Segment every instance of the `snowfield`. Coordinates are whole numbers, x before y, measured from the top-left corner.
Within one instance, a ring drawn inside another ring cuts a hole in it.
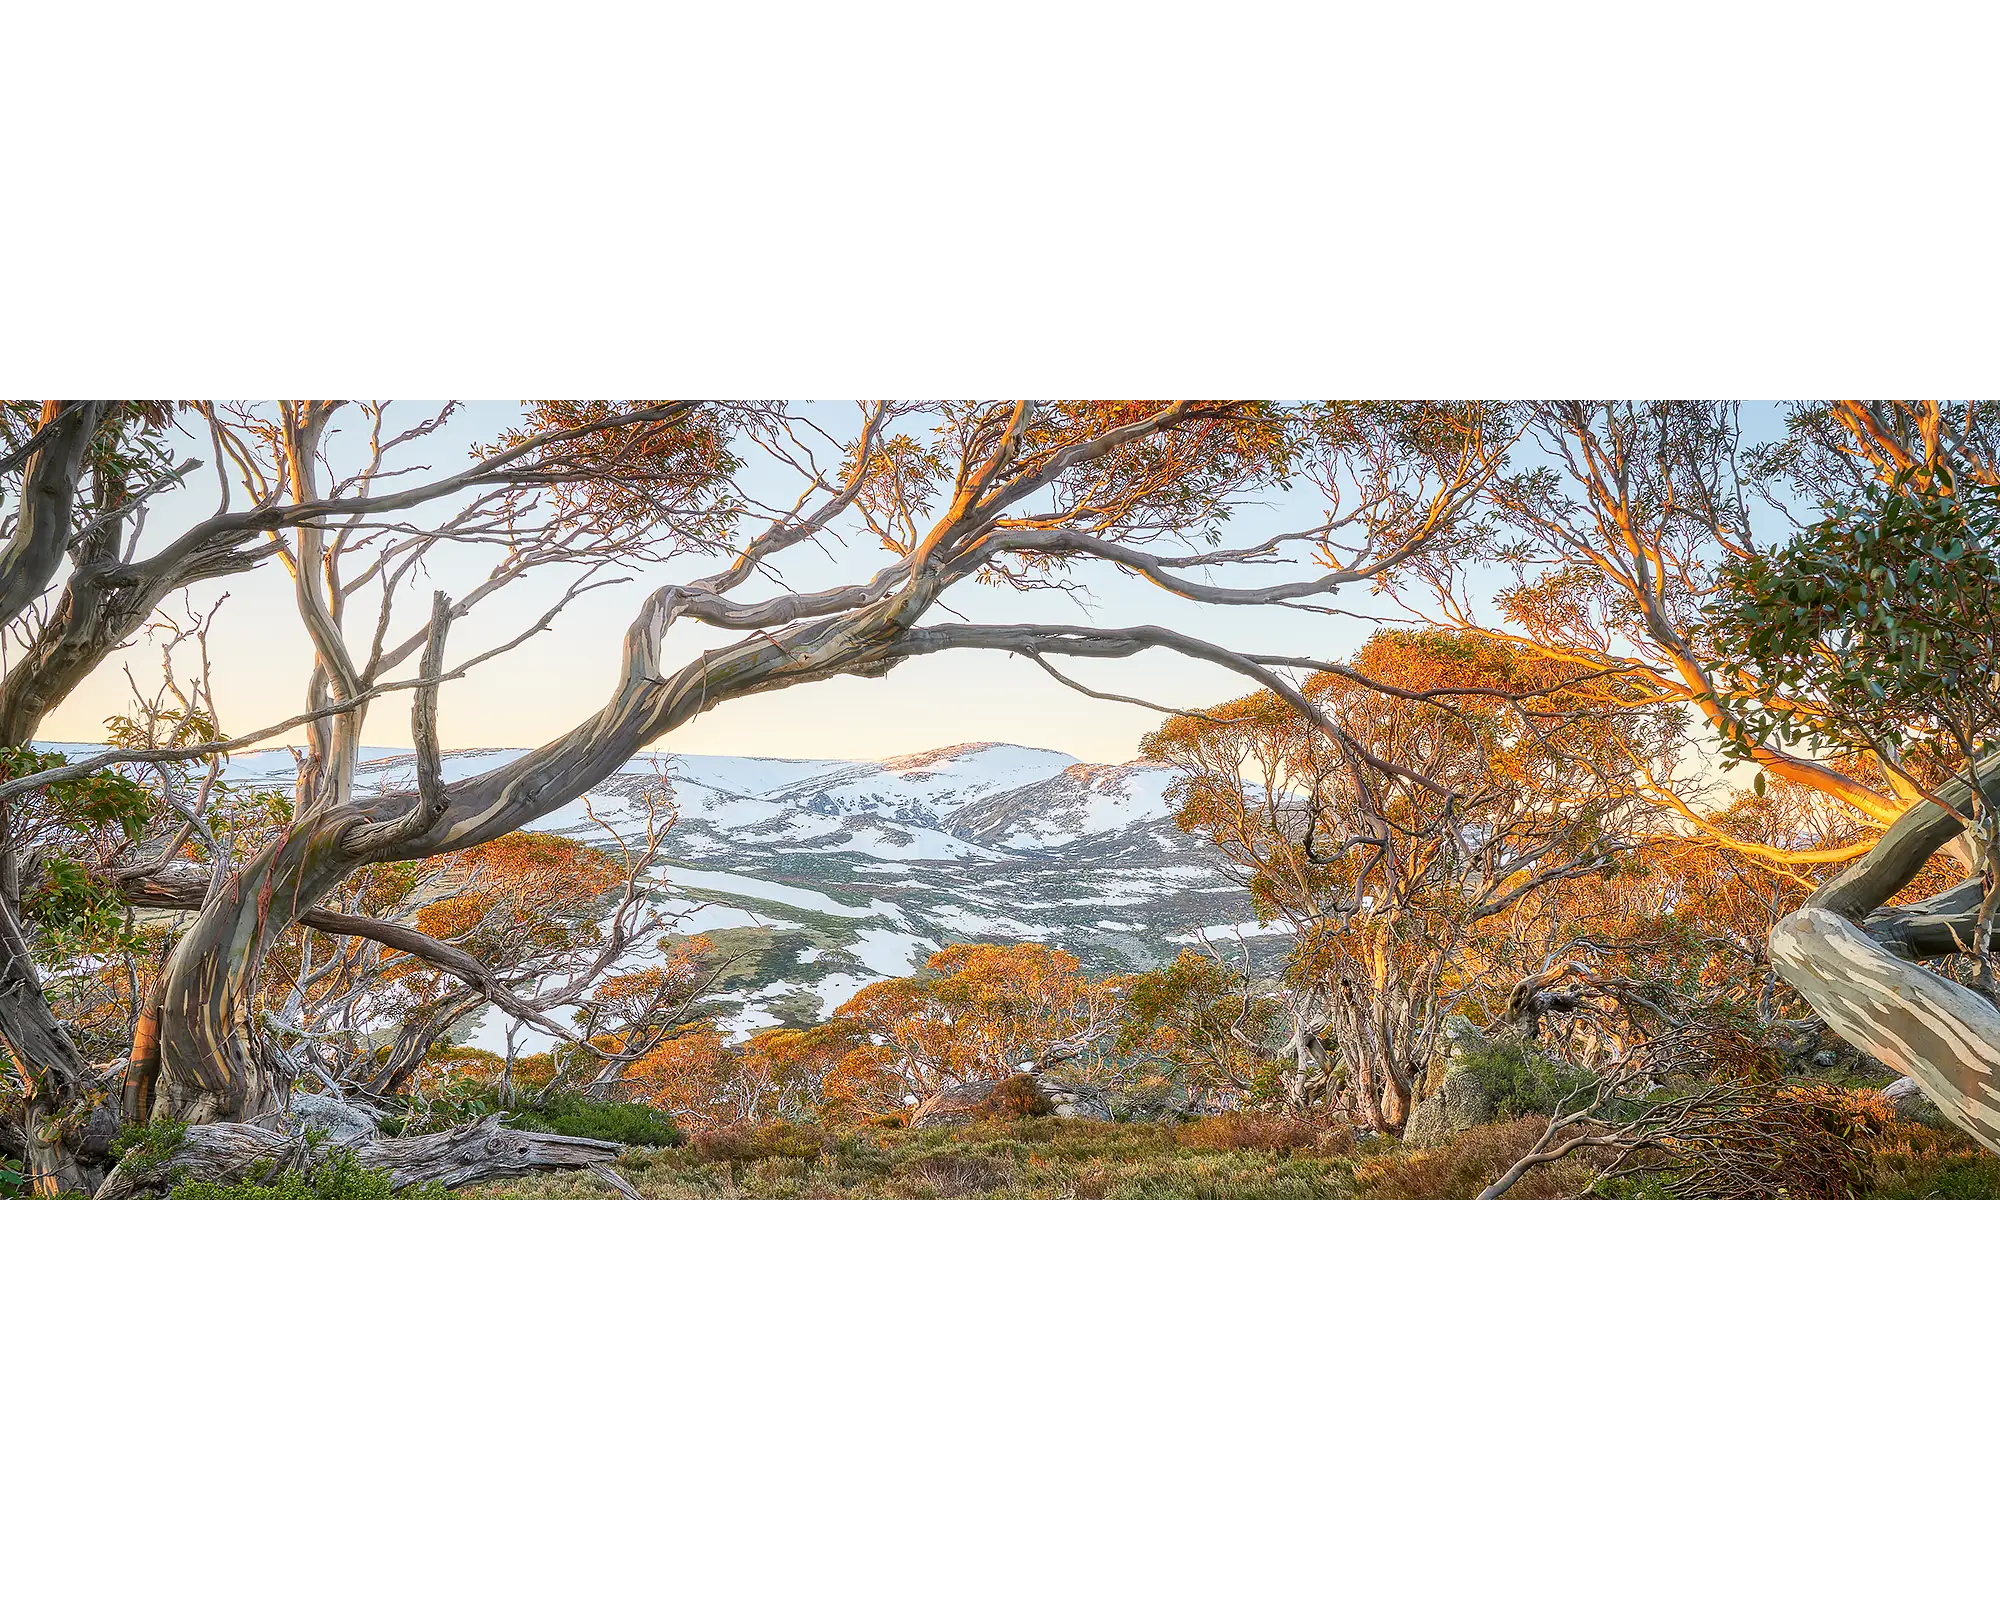
[[[644,843],[650,814],[677,811],[657,872],[662,908],[681,912],[680,932],[709,935],[733,962],[719,995],[732,1034],[820,1020],[868,984],[914,971],[931,954],[951,942],[1049,942],[1073,952],[1092,972],[1129,971],[1164,963],[1202,935],[1233,945],[1237,933],[1269,949],[1276,931],[1251,922],[1248,899],[1210,849],[1173,826],[1172,769],[1149,763],[1087,764],[1061,752],[1001,744],[966,744],[874,762],[656,754],[635,758],[592,792],[534,824],[601,848],[616,848],[613,837]],[[225,776],[235,782],[289,791],[296,771],[288,748],[233,755]],[[407,751],[367,747],[358,774],[364,793],[414,789],[414,757]],[[522,756],[518,749],[448,752],[447,781],[489,772]],[[475,1037],[487,1045],[505,1035],[499,1018],[489,1010]],[[81,755],[99,746],[52,746]]]

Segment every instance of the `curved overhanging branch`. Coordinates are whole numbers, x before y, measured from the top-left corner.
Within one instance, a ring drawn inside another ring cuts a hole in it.
[[[574,1044],[575,1034],[545,1010],[515,993],[486,966],[459,948],[432,938],[405,924],[315,907],[300,914],[299,923],[339,937],[367,940],[402,952],[458,979],[476,994],[520,1020]]]
[[[20,512],[12,534],[0,551],[0,623],[11,621],[41,594],[61,564],[72,535],[72,512],[88,446],[107,408],[105,402],[46,401],[22,488]]]
[[[1358,582],[1370,581],[1418,552],[1436,530],[1427,528],[1373,559],[1339,567],[1318,577],[1253,588],[1239,588],[1203,583],[1179,576],[1175,569],[1191,564],[1190,558],[1162,558],[1131,544],[1070,531],[1047,534],[1010,532],[991,541],[993,551],[1103,560],[1130,571],[1175,596],[1205,604],[1255,606],[1321,596]],[[1231,566],[1245,559],[1233,550],[1211,552],[1200,564],[1208,566]]]
[[[1330,664],[1246,654],[1162,627],[1146,625],[1115,629],[1005,625],[949,624],[912,630],[889,648],[894,656],[912,656],[952,649],[992,649],[1036,657],[1044,653],[1104,659],[1124,658],[1152,648],[1163,648],[1235,671],[1271,692],[1337,744],[1348,757],[1386,777],[1405,781],[1447,798],[1448,791],[1421,773],[1369,751],[1272,666],[1297,665],[1319,670]]]

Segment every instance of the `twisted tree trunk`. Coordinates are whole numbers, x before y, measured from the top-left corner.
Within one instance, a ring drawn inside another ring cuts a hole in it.
[[[1918,1082],[1947,1118],[1987,1148],[2000,1153],[2000,1012],[1987,997],[1916,963],[1971,950],[1986,886],[1976,877],[1912,907],[1886,907],[1886,902],[1910,883],[1930,858],[1957,838],[1963,826],[1946,808],[1928,800],[1912,807],[1888,830],[1867,857],[1811,896],[1804,907],[1777,923],[1769,940],[1773,965],[1832,1029],[1850,1044]],[[1972,783],[1961,777],[1940,792],[1961,813],[1972,804]],[[2000,756],[1981,764],[1982,779],[2000,773]]]
[[[371,797],[307,813],[240,868],[181,937],[163,974],[157,1034],[158,1090],[152,1114],[197,1123],[247,1121],[281,1107],[288,1091],[280,1064],[267,1058],[256,1025],[253,996],[269,943],[362,867],[382,862],[423,859],[488,843],[568,803],[613,774],[637,752],[721,700],[845,672],[888,670],[894,644],[926,597],[905,592],[856,613],[805,623],[777,637],[762,633],[711,652],[669,674],[660,663],[666,631],[689,597],[672,587],[656,592],[626,635],[620,683],[604,709],[568,734],[507,765],[447,786],[438,781],[434,707],[420,701],[412,717],[419,749],[419,791]]]
[[[1984,996],[1897,956],[1863,930],[1824,909],[1809,906],[1783,920],[1772,932],[1770,947],[1774,965],[1836,1033],[1862,1051],[1917,1082],[1948,1119],[1986,1147],[2000,1153],[2000,1012]]]

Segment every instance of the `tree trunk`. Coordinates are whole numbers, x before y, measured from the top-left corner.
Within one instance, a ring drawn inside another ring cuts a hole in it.
[[[1417,1081],[1435,1037],[1435,1019],[1427,1017],[1421,1027],[1414,1025],[1413,1006],[1404,996],[1368,993],[1358,982],[1348,979],[1332,1010],[1340,1057],[1348,1070],[1353,1114],[1370,1132],[1400,1134],[1415,1103]],[[1403,982],[1401,975],[1391,975],[1391,982]]]
[[[2000,1152],[2000,1013],[1986,997],[1904,957],[1938,956],[1968,950],[1979,911],[1980,883],[1975,879],[1913,907],[1886,907],[1886,902],[1907,887],[1928,860],[1960,834],[1963,825],[1945,807],[1927,801],[1910,808],[1888,829],[1867,857],[1813,894],[1804,907],[1778,922],[1769,941],[1773,964],[1827,1025],[1852,1045],[1918,1082],[1947,1118],[1988,1149]],[[1969,810],[1974,796],[1971,780],[1960,776],[1939,791],[1961,813]],[[1988,757],[1979,770],[1983,781],[2000,773],[2000,757]]]
[[[195,1123],[248,1121],[281,1107],[287,1088],[280,1065],[264,1049],[255,1025],[254,992],[269,942],[303,910],[313,907],[359,864],[339,847],[346,828],[328,826],[323,814],[296,822],[234,875],[179,940],[162,978],[158,1036],[160,1083],[154,1114]]]
[[[849,672],[885,670],[895,662],[893,647],[929,597],[921,588],[898,593],[860,612],[805,623],[777,637],[761,634],[714,650],[672,672],[659,659],[683,592],[670,586],[651,597],[627,633],[619,686],[602,711],[566,735],[498,769],[440,788],[436,813],[417,816],[431,799],[424,792],[381,795],[307,814],[244,865],[183,936],[168,962],[162,991],[159,1113],[194,1122],[248,1120],[282,1104],[286,1089],[279,1063],[267,1062],[256,1032],[253,999],[265,952],[275,936],[363,865],[421,859],[486,843],[564,805],[608,777],[635,753],[713,705],[745,694]]]
[[[1810,905],[1781,920],[1770,937],[1772,963],[1826,1023],[1848,1043],[1918,1083],[1949,1120],[1987,1148],[2000,1153],[2000,1012],[1986,998],[1927,969],[1899,958],[1865,932],[1828,911]]]
[[[24,1165],[33,1193],[44,1196],[75,1192],[86,1187],[64,1113],[76,1110],[76,1098],[90,1070],[50,1009],[18,922],[0,894],[0,1033],[27,1083],[23,1111]]]

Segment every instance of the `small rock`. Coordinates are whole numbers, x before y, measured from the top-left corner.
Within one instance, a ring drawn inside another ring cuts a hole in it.
[[[332,1142],[343,1144],[367,1143],[380,1137],[379,1125],[374,1118],[358,1106],[326,1096],[296,1093],[290,1102],[289,1114],[294,1127],[323,1130]]]
[[[1881,1092],[1899,1119],[1938,1129],[1950,1128],[1951,1124],[1914,1078],[1902,1077]]]

